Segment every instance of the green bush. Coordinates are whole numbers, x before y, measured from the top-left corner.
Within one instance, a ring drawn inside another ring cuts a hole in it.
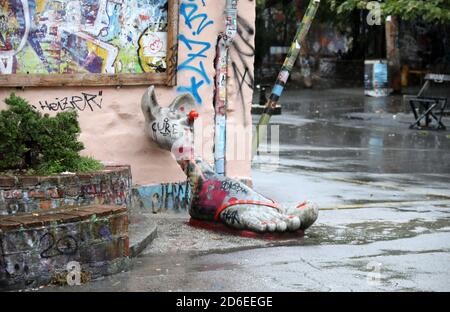
[[[0,111],[0,170],[18,170],[31,173],[48,174],[56,174],[64,171],[77,172],[97,170],[102,167],[101,163],[91,158],[79,156],[79,152],[84,149],[84,145],[77,140],[80,130],[76,111],[61,112],[52,118],[47,114],[43,115],[32,108],[27,101],[13,93],[5,101],[8,107],[6,110]]]

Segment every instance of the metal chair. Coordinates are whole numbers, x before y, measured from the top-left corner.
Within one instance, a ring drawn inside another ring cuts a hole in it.
[[[442,130],[446,130],[446,126],[443,124],[442,119],[447,106],[447,97],[441,97],[423,96],[424,92],[430,87],[431,83],[439,83],[450,82],[450,75],[428,74],[425,77],[425,83],[419,92],[416,96],[406,95],[403,97],[405,103],[408,103],[415,117],[415,121],[410,125],[410,129],[419,129]],[[433,119],[437,123],[432,123]],[[438,113],[439,117],[436,116]]]

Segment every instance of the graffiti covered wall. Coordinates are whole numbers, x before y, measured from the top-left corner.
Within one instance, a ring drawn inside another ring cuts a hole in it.
[[[71,176],[56,175],[44,177],[34,177],[24,176],[17,178],[13,176],[4,176],[0,177],[0,216],[5,215],[40,213],[54,209],[65,209],[71,207],[94,204],[115,205],[126,205],[130,206],[131,198],[131,186],[132,182],[130,168],[126,166],[121,167],[108,167],[93,174],[79,174]]]
[[[177,212],[187,211],[191,197],[191,188],[189,183],[187,180],[183,182],[158,184],[136,187],[132,188],[132,197],[131,201],[133,209],[138,209],[145,212],[159,213],[167,210]]]
[[[82,132],[80,138],[86,148],[82,153],[112,164],[131,164],[134,183],[141,185],[185,181],[185,176],[169,153],[160,149],[146,137],[144,130],[144,119],[140,106],[141,97],[148,86],[128,86],[116,87],[107,86],[103,87],[70,87],[46,88],[38,87],[18,89],[0,88],[0,109],[6,108],[3,99],[13,91],[18,95],[24,97],[40,112],[52,114],[74,108],[78,113]],[[214,62],[218,35],[225,30],[225,19],[224,15],[225,1],[201,0],[180,0],[178,44],[167,48],[176,53],[178,66],[170,75],[176,75],[178,85],[174,87],[157,86],[155,92],[161,106],[167,106],[177,95],[188,92],[194,96],[200,117],[196,122],[196,134],[202,138],[196,142],[196,153],[208,161],[213,161],[214,135],[214,112],[213,101],[215,90],[214,82],[215,72]],[[240,0],[238,6],[238,37],[231,51],[228,92],[227,126],[251,130],[250,108],[252,95],[254,39],[255,0]],[[128,40],[122,33],[127,24],[133,25],[133,18],[144,19],[138,12],[141,5],[153,6],[166,2],[162,0],[107,0],[104,24],[122,26],[121,31],[112,26],[103,29],[94,37],[95,21],[86,19],[81,12],[80,23],[88,23],[91,27],[81,33],[98,39],[94,42],[114,45],[118,50],[118,58],[122,57],[120,51],[120,40]],[[145,30],[144,28],[130,32],[131,43],[124,47],[135,50],[134,60],[123,56],[122,67],[113,65],[113,70],[117,69],[133,71],[144,70],[139,64],[139,33]],[[241,178],[250,178],[250,159],[240,158],[234,161],[231,154],[227,166],[229,174]],[[123,10],[124,5],[130,5],[131,17],[117,22],[113,18],[113,10]],[[48,1],[28,1],[36,24],[36,11],[39,3]],[[71,70],[87,70],[78,62],[69,61]],[[233,145],[251,144],[251,133],[249,141],[239,141],[245,136],[238,136],[238,141]],[[0,0],[2,7],[13,2],[19,6],[19,0]],[[52,61],[50,69],[59,70],[65,66]],[[84,4],[96,3],[100,6],[102,1],[71,1]],[[31,64],[40,64],[40,58],[33,54]],[[30,53],[35,53],[29,39],[26,50]],[[72,57],[71,51],[63,51],[65,57]],[[58,34],[65,29],[55,28]],[[43,55],[52,58],[47,50]],[[20,69],[20,61],[15,66],[16,70]],[[0,54],[3,42],[0,37]],[[5,27],[0,18],[0,28]],[[148,13],[149,19],[154,19],[153,15]],[[58,25],[64,25],[62,17]],[[95,46],[85,44],[95,50]],[[48,69],[39,65],[43,71]],[[70,1],[58,1],[63,4]],[[30,3],[36,3],[34,9]]]
[[[57,0],[1,0],[0,5],[0,73],[7,74],[16,73],[27,74],[102,73],[125,73],[164,72],[166,67],[167,13],[167,0]]]

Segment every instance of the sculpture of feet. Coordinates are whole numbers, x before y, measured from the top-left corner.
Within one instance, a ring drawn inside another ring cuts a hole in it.
[[[194,158],[193,129],[193,124],[197,114],[194,109],[195,105],[192,96],[188,94],[179,95],[168,107],[159,107],[154,91],[154,87],[150,86],[142,98],[141,106],[146,122],[146,131],[150,138],[162,148],[171,151],[178,163],[187,175],[191,185],[192,193],[189,211],[192,218],[209,221],[220,221],[234,228],[242,230],[249,230],[257,232],[282,232],[304,230],[311,226],[316,220],[318,216],[318,210],[317,206],[308,202],[304,202],[294,207],[284,207],[258,193],[246,185],[238,181],[218,174],[202,159]]]

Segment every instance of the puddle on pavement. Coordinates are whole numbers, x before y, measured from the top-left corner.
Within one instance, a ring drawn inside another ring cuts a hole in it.
[[[356,245],[367,244],[379,241],[395,240],[401,238],[411,238],[426,233],[432,233],[443,229],[447,229],[450,225],[450,218],[443,218],[432,221],[430,220],[415,219],[405,222],[390,222],[386,221],[374,222],[367,222],[351,223],[338,227],[333,227],[321,224],[314,226],[308,234],[309,237],[308,244],[316,244],[320,245],[329,244],[343,244]],[[417,229],[421,229],[419,232]]]
[[[442,132],[428,131],[426,137],[419,132],[407,129],[389,129],[381,127],[374,128],[369,125],[362,127],[354,127],[350,122],[346,125],[318,121],[301,125],[277,124],[275,118],[271,124],[279,126],[279,143],[283,148],[278,155],[265,154],[269,157],[280,157],[280,166],[291,166],[300,170],[317,170],[381,173],[423,173],[427,174],[440,173],[450,173],[450,142]],[[310,145],[311,150],[297,148]],[[283,115],[277,118],[283,119]],[[272,141],[269,136],[268,141]]]

